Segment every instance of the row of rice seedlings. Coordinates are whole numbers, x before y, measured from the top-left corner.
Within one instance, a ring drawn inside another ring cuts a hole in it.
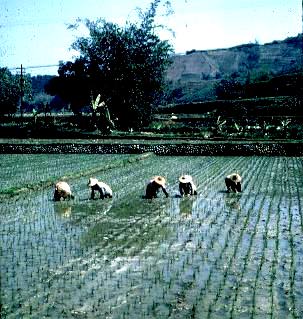
[[[118,155],[110,156],[112,157],[107,156],[107,164],[104,160],[100,166],[100,164],[95,166],[90,163],[85,169],[74,171],[70,171],[64,176],[58,176],[58,171],[53,171],[52,177],[41,179],[41,175],[30,183],[22,183],[21,177],[17,186],[13,186],[9,188],[2,190],[0,188],[0,200],[5,201],[10,197],[17,196],[26,196],[32,191],[37,191],[44,188],[51,186],[53,187],[54,183],[59,179],[63,179],[71,181],[79,178],[83,176],[93,176],[97,173],[107,170],[115,168],[123,167],[126,165],[132,164],[138,161],[144,160],[153,154],[150,154],[134,155],[129,156],[125,158],[125,156],[120,156],[122,159]],[[107,155],[100,155],[100,159]],[[115,161],[115,156],[117,158]]]
[[[271,236],[273,243],[272,242],[273,257],[271,262],[270,271],[270,284],[269,282],[270,290],[270,318],[272,319],[278,316],[278,310],[277,306],[278,302],[276,291],[278,285],[277,278],[278,265],[279,261],[278,256],[280,241],[280,212],[279,208],[281,204],[282,198],[281,193],[277,200],[273,202],[272,207],[273,212],[275,212],[275,218]]]
[[[196,247],[200,248],[203,247],[202,251],[198,253],[203,255],[204,255],[204,262],[209,263],[215,261],[217,253],[216,250],[216,243],[219,239],[220,229],[222,229],[219,225],[223,226],[225,216],[220,213],[222,208],[216,207],[219,214],[208,214],[208,220],[206,226],[207,228],[206,233],[204,236],[201,234],[201,242],[198,241],[197,245],[193,245],[191,253],[194,257],[198,254]],[[182,269],[185,274],[188,268],[191,269],[194,262],[192,261],[193,257],[188,262],[182,264]],[[214,200],[209,203],[209,208],[208,212],[211,212],[213,210],[213,206],[219,204]],[[192,285],[186,285],[188,293],[192,297],[193,292],[192,289]],[[185,242],[189,241],[193,242],[193,238],[186,238],[183,242],[186,248]],[[196,276],[199,270],[199,266],[197,266],[193,275]],[[195,233],[195,229],[189,229],[189,234]],[[198,233],[201,233],[201,227],[202,226],[198,226]],[[217,175],[213,174],[213,179],[217,179]],[[188,259],[188,256],[185,255],[183,259]],[[185,229],[184,233],[188,233],[188,229]],[[196,208],[201,210],[202,206],[201,206]],[[217,166],[220,166],[222,171],[221,163]],[[214,226],[217,232],[214,231]],[[182,245],[180,250],[182,252]],[[202,204],[204,202],[201,200]],[[182,275],[180,279],[182,280]],[[218,188],[218,185],[215,186]]]
[[[278,256],[279,264],[278,262],[277,281],[278,284],[277,289],[277,294],[278,306],[277,304],[279,314],[285,316],[285,317],[289,316],[289,312],[290,306],[289,301],[290,281],[289,283],[290,263],[290,250],[288,237],[289,217],[288,212],[285,208],[285,202],[286,198],[283,196],[279,207],[280,215],[280,240]]]
[[[296,208],[297,208],[297,204],[292,194],[296,194],[295,186],[298,182],[294,183],[288,183],[287,185],[289,197],[288,204],[289,226],[289,243],[291,254],[291,258],[289,278],[290,282],[290,305],[291,303],[290,311],[293,318],[298,318],[302,317],[303,313],[303,304],[301,298],[298,297],[302,289],[302,277],[301,272],[302,268],[301,263],[302,258],[300,250],[302,237],[301,226],[301,215]],[[299,179],[297,173],[293,171],[293,167],[289,166],[288,169],[288,175],[291,180]]]
[[[273,192],[269,191],[269,194],[265,193],[265,202],[268,206],[263,208],[265,215],[262,219],[261,230],[260,228],[259,235],[260,247],[261,249],[258,253],[258,263],[253,284],[252,301],[252,307],[251,318],[258,316],[263,316],[268,313],[271,313],[272,309],[272,295],[271,278],[272,264],[275,257],[273,241],[268,240],[269,234],[269,225],[270,221],[276,219],[276,215],[273,212],[273,203],[280,197],[280,193]],[[280,160],[276,158],[271,161],[273,165],[270,170],[270,172],[277,172],[270,180],[270,185],[276,184],[278,178],[277,177],[278,172],[277,165]],[[269,184],[266,188],[270,190]]]
[[[199,223],[195,224],[191,219],[180,219],[180,226],[175,219],[175,213],[170,213],[173,207],[168,210],[171,219],[163,218],[163,223],[167,226],[172,225],[172,230],[180,232],[176,241],[181,243],[168,262],[164,259],[169,254],[168,245],[163,247],[162,251],[157,251],[157,243],[161,241],[161,237],[147,245],[147,249],[140,254],[140,247],[137,251],[139,258],[129,257],[120,259],[114,255],[109,260],[119,260],[116,266],[107,268],[109,261],[102,261],[100,252],[94,247],[88,251],[80,251],[78,257],[68,266],[75,265],[76,269],[69,271],[73,268],[62,267],[65,271],[54,273],[55,277],[50,281],[45,277],[43,286],[46,282],[50,286],[43,297],[48,299],[48,304],[41,310],[41,314],[48,312],[49,315],[61,312],[68,317],[71,313],[85,316],[90,314],[110,313],[114,316],[137,317],[142,319],[142,314],[147,317],[152,315],[163,314],[163,318],[167,313],[176,314],[170,306],[164,306],[165,301],[170,300],[175,296],[179,302],[174,309],[185,309],[182,313],[194,313],[195,304],[190,299],[190,295],[194,297],[196,292],[195,285],[200,275],[193,266],[199,259],[197,251],[199,240]],[[132,184],[131,191],[123,193],[116,198],[121,205],[129,194],[137,188]],[[151,207],[160,203],[155,209],[156,214],[159,207],[163,206],[163,215],[167,210],[166,205],[162,206],[160,199],[151,204]],[[133,229],[130,225],[130,231],[136,229],[149,220],[143,218],[135,224]],[[175,278],[171,277],[166,287],[165,280],[167,274],[175,272]],[[93,264],[99,264],[104,271],[91,269]],[[72,293],[76,282],[81,283],[76,293]],[[179,287],[183,292],[178,295],[172,288]],[[83,225],[90,225],[85,222],[80,224],[81,232],[85,234]],[[175,257],[181,256],[182,263],[173,261]],[[214,221],[212,228],[220,229],[222,224],[217,225]],[[112,207],[110,211],[111,218],[115,217],[115,211]],[[75,227],[75,225],[63,222],[64,227]],[[119,232],[119,226],[116,233],[123,240],[123,232]],[[133,234],[130,246],[132,246],[137,236]],[[108,294],[103,293],[104,287],[110,287]],[[131,271],[131,266],[137,267],[137,274]],[[143,226],[145,233],[150,233],[150,228]],[[103,295],[105,297],[97,299],[89,296]],[[193,233],[192,238],[186,235],[187,230]],[[113,249],[115,245],[113,243],[104,250]],[[215,253],[212,257],[214,262],[219,259]],[[176,285],[178,277],[182,278],[180,285]],[[162,202],[174,203],[175,199],[171,199]],[[66,293],[67,295],[63,306],[61,301]],[[205,232],[205,239],[213,232]],[[149,175],[149,173],[143,172],[137,176]],[[202,206],[197,204],[196,209],[201,210]],[[95,252],[97,253],[97,257],[90,258]],[[156,219],[154,225],[159,224],[159,219]],[[157,264],[157,257],[163,263]],[[128,206],[132,209],[137,210],[135,206]],[[216,199],[210,205],[216,205]],[[119,305],[119,301],[123,301],[123,306]],[[197,162],[192,163],[194,169]],[[155,250],[151,259],[151,251]],[[55,304],[55,309],[49,306]],[[186,309],[192,305],[192,310]],[[222,210],[221,204],[217,209]],[[197,220],[200,215],[196,213]],[[215,242],[212,247],[217,247]],[[126,246],[123,252],[127,252]],[[87,231],[92,230],[89,226]],[[84,263],[85,259],[90,261]],[[129,217],[129,222],[133,221]],[[156,235],[151,235],[153,239]],[[146,283],[146,288],[142,282]],[[65,286],[70,287],[65,290]],[[58,292],[63,291],[63,295]],[[142,303],[147,306],[142,307]],[[122,249],[119,254],[123,253]],[[127,218],[123,220],[127,222]]]
[[[78,154],[41,154],[20,154],[16,155],[12,154],[2,154],[0,157],[0,166],[6,169],[1,170],[0,177],[0,190],[4,190],[5,188],[18,187],[36,182],[44,181],[50,178],[64,176],[80,170],[84,170],[88,167],[94,168],[100,166],[100,162],[106,164],[117,159],[126,158],[128,155],[102,155],[94,154],[90,155]],[[13,175],[15,178],[11,179]]]
[[[241,280],[240,280],[237,282],[241,282]],[[246,191],[249,192],[249,190]],[[249,242],[252,243],[252,242],[253,241]],[[250,295],[248,294],[247,294],[245,295]],[[243,296],[240,297],[243,298]],[[240,249],[240,251],[241,251],[241,250]],[[248,249],[248,251],[249,251],[249,250]],[[244,266],[244,268],[245,268],[245,267]],[[243,276],[243,273],[242,274]],[[245,274],[245,276],[246,276],[246,275]]]
[[[294,316],[299,318],[303,316],[303,304],[301,296],[302,291],[303,287],[302,282],[303,282],[302,271],[302,252],[301,248],[302,238],[302,215],[303,213],[300,198],[302,198],[303,192],[303,186],[301,181],[301,177],[303,172],[302,165],[302,160],[298,161],[297,159],[293,158],[292,160],[293,164],[293,168],[291,172],[294,182],[294,183],[290,185],[290,190],[292,194],[294,194],[291,198],[291,205],[290,209],[293,216],[292,228],[291,230],[293,237],[293,253],[294,259],[291,276],[292,280],[292,286],[294,306]]]
[[[249,247],[246,247],[249,242],[244,239],[247,234],[245,233],[247,228],[249,227],[249,223],[253,223],[253,221],[250,221],[251,217],[252,210],[254,206],[254,197],[246,197],[241,210],[246,214],[242,216],[246,218],[243,221],[239,220],[239,230],[235,228],[235,236],[229,240],[228,244],[229,246],[226,252],[223,256],[223,261],[226,263],[223,263],[222,270],[224,269],[223,274],[218,276],[221,277],[221,281],[217,282],[218,287],[215,291],[214,299],[210,301],[207,311],[206,315],[210,318],[221,312],[221,308],[223,304],[226,312],[228,308],[228,304],[232,301],[225,300],[225,302],[216,306],[216,305],[222,298],[225,299],[227,295],[231,299],[237,288],[236,283],[233,278],[234,278],[233,271],[239,271],[241,267],[238,262],[238,258],[237,255],[239,255],[240,260],[246,255],[242,254],[245,249],[249,251]],[[230,292],[230,288],[233,293],[231,296]],[[234,265],[237,267],[233,270]],[[243,266],[245,269],[245,261]]]
[[[197,256],[197,250],[195,250],[195,245],[193,245],[192,248],[191,255],[193,255],[189,258],[188,258],[190,255],[182,259],[187,261],[182,263],[182,270],[186,275],[187,269],[193,268],[192,263],[193,265],[193,257],[192,256]],[[211,242],[210,247],[206,247],[206,243],[203,243],[203,249],[204,250],[202,253],[206,254],[206,258],[208,261],[208,252],[211,251],[215,251],[215,245],[216,239],[214,235],[214,240],[209,242]],[[190,295],[191,299],[194,292],[191,289],[193,285],[191,284],[185,284],[185,287],[186,285],[188,291],[188,295]],[[196,278],[196,275],[198,278],[197,269],[200,267],[196,267],[196,268],[192,275]],[[216,226],[218,231],[222,227],[217,227],[218,222],[214,222],[215,228]],[[210,221],[210,223],[208,223],[208,227],[213,227],[213,222]],[[208,235],[204,237],[201,236],[202,241],[209,237],[209,235]],[[214,253],[214,256],[209,256],[210,257],[214,260],[216,260],[215,256],[216,254]],[[216,201],[212,201],[211,205],[216,205]],[[182,285],[182,272],[181,275],[181,284],[179,285]],[[217,207],[219,212],[220,211],[220,207]],[[181,245],[181,247],[180,251],[182,251],[182,246],[184,245]],[[216,216],[213,220],[217,220]],[[213,230],[209,233],[214,233]],[[193,241],[193,238],[191,238],[190,241]],[[200,245],[201,248],[200,242],[196,247]],[[198,277],[201,277],[200,273]],[[223,217],[222,221],[223,219],[224,221],[224,215]],[[219,234],[219,231],[216,233]],[[186,230],[183,232],[186,232],[187,228]],[[178,255],[179,251],[177,251]],[[172,271],[169,272],[172,273]],[[177,299],[180,300],[180,298]],[[191,307],[194,308],[194,306]],[[217,185],[216,188],[218,187]],[[191,231],[190,234],[192,233]],[[178,260],[180,259],[179,257]],[[180,272],[179,275],[180,277]]]
[[[278,268],[276,273],[277,279],[277,301],[276,310],[280,316],[296,318],[296,311],[294,307],[295,304],[293,292],[294,274],[294,261],[293,238],[292,231],[297,231],[298,229],[294,230],[292,225],[293,221],[293,211],[290,203],[292,195],[286,183],[283,183],[283,190],[286,194],[282,196],[279,207],[280,217],[280,235],[278,257]],[[288,172],[287,167],[284,167],[284,173],[290,180],[290,176],[287,175]]]

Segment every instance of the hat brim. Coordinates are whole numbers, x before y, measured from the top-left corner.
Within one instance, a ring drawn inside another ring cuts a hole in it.
[[[98,180],[93,178],[90,178],[89,181],[88,186],[91,187],[95,186],[98,182]]]
[[[188,183],[192,182],[192,177],[189,175],[182,175],[181,177],[180,175],[179,181],[182,183]]]
[[[164,177],[160,176],[155,176],[153,179],[153,181],[159,185],[163,186],[164,184],[165,186],[166,181]]]

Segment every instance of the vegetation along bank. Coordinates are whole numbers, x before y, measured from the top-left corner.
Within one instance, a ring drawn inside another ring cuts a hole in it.
[[[160,155],[195,155],[230,156],[238,154],[245,156],[261,155],[268,156],[303,156],[303,144],[300,142],[216,142],[192,143],[188,142],[180,143],[175,142],[169,143],[149,143],[144,141],[137,143],[104,143],[100,144],[90,143],[45,143],[41,144],[7,143],[0,143],[0,152],[8,154],[76,154],[140,154],[150,152]]]

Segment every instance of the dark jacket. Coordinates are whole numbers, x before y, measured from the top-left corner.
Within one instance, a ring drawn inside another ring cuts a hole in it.
[[[165,187],[165,186],[160,185],[154,181],[152,179],[147,185],[146,189],[146,193],[145,198],[150,199],[152,198],[156,198],[161,188],[166,197],[170,196],[169,195]]]
[[[188,195],[197,195],[197,193],[196,186],[192,183],[194,182],[185,183],[181,183],[180,181],[179,185],[179,189],[181,196]]]
[[[238,174],[230,174],[232,175],[228,175],[225,179],[225,182],[227,189],[228,192],[232,190],[234,192],[240,192],[242,191],[241,182],[242,179],[241,178]]]

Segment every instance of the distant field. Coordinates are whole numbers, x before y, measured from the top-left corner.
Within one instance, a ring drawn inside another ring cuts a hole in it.
[[[302,248],[303,230],[303,183],[303,162],[301,157],[248,157],[160,156],[150,155],[136,162],[135,155],[86,155],[82,154],[14,155],[0,155],[0,192],[28,184],[32,185],[66,176],[76,197],[73,201],[56,203],[52,201],[53,187],[43,183],[36,191],[30,190],[0,200],[0,228],[1,238],[0,259],[2,318],[127,318],[131,319],[170,318],[256,318],[303,318],[303,252]],[[160,197],[152,201],[142,199],[148,179],[157,173],[167,177],[170,198]],[[89,200],[88,178],[93,171],[97,177],[111,185],[115,194],[112,200]],[[178,176],[183,173],[192,174],[198,186],[198,196],[191,198],[178,198]],[[225,193],[224,176],[236,169],[243,175],[243,194],[229,194]],[[117,163],[104,170],[111,163]]]

